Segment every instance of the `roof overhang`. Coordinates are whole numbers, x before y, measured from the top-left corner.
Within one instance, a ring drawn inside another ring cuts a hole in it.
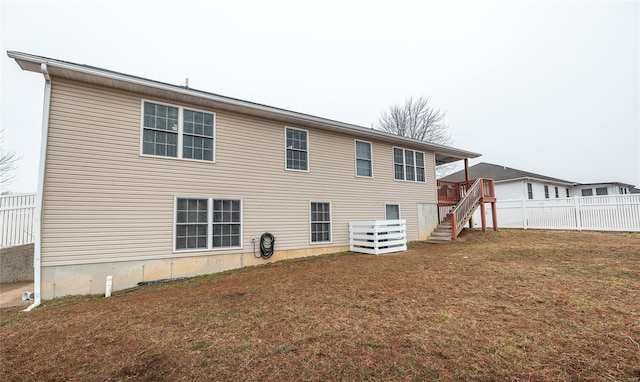
[[[7,51],[8,56],[14,59],[23,70],[41,73],[41,65],[45,63],[49,75],[54,78],[63,78],[116,89],[137,93],[147,96],[202,106],[208,108],[264,118],[296,126],[313,128],[350,135],[365,139],[378,140],[407,147],[436,153],[436,165],[449,163],[469,158],[478,158],[481,154],[446,146],[424,142],[387,133],[382,131],[287,110],[215,94],[181,86],[169,84],[86,65],[79,64],[13,51]]]
[[[515,178],[499,180],[494,180],[494,183],[503,183],[519,181],[538,181],[536,182],[555,184],[567,186],[574,186],[578,183],[567,181],[555,180],[547,179],[532,177],[518,177],[520,178]]]
[[[635,185],[619,182],[601,182],[599,183],[579,183],[576,185],[581,186],[611,186],[611,185],[620,187],[621,186],[627,188],[633,188],[636,186]]]

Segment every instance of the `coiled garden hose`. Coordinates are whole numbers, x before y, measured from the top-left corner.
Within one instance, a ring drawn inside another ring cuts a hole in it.
[[[265,233],[260,236],[260,257],[266,259],[270,258],[273,255],[275,246],[275,240],[276,240],[274,235],[268,232]],[[254,243],[254,257],[255,255],[255,241]]]

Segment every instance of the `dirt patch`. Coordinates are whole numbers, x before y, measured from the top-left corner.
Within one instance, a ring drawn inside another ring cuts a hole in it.
[[[350,380],[603,380],[632,381],[640,379],[640,234],[503,230],[489,233],[465,232],[459,241],[448,245],[412,243],[408,252],[379,256],[344,253],[283,262],[117,292],[109,300],[96,296],[64,298],[47,302],[30,313],[21,313],[17,307],[0,310],[0,379],[4,381],[37,380],[125,381],[130,380]]]

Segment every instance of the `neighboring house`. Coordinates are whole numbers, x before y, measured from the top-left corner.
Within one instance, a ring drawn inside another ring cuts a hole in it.
[[[72,294],[102,293],[107,275],[113,277],[113,290],[131,287],[142,281],[199,275],[266,262],[260,258],[260,237],[268,231],[275,236],[275,253],[269,261],[346,250],[349,243],[349,221],[405,218],[408,240],[426,239],[438,224],[438,206],[435,165],[478,157],[476,153],[395,136],[380,131],[93,67],[17,52],[7,52],[24,70],[44,74],[45,92],[41,162],[35,229],[35,279],[36,301]]]
[[[529,172],[511,168],[504,166],[482,162],[469,167],[469,179],[485,178],[494,179],[495,196],[497,200],[538,199],[542,199],[563,198],[573,196],[572,189],[576,183],[574,182]],[[442,180],[460,182],[465,180],[464,170],[462,170],[451,174],[442,178]]]
[[[505,166],[482,162],[469,167],[469,179],[486,178],[494,179],[495,198],[500,206],[500,201],[517,200],[549,200],[566,198],[578,196],[625,195],[633,192],[633,185],[616,182],[583,184],[511,168]],[[458,182],[465,181],[465,174],[462,170],[444,177],[440,180]],[[473,225],[477,226],[480,219],[479,211],[473,215]],[[500,224],[500,212],[498,211],[497,219]]]
[[[496,198],[498,200],[541,199],[554,199],[578,196],[616,195],[632,193],[633,185],[617,182],[591,183],[579,183],[551,177],[511,168],[504,166],[482,162],[469,167],[470,179],[483,178],[494,179]],[[464,169],[441,178],[447,181],[464,181]]]

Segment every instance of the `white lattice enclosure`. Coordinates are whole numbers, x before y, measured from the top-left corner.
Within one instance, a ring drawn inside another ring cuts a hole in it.
[[[398,220],[389,220],[357,221],[349,222],[350,251],[377,255],[395,252],[404,251],[407,249],[406,230],[406,220],[402,219]]]

